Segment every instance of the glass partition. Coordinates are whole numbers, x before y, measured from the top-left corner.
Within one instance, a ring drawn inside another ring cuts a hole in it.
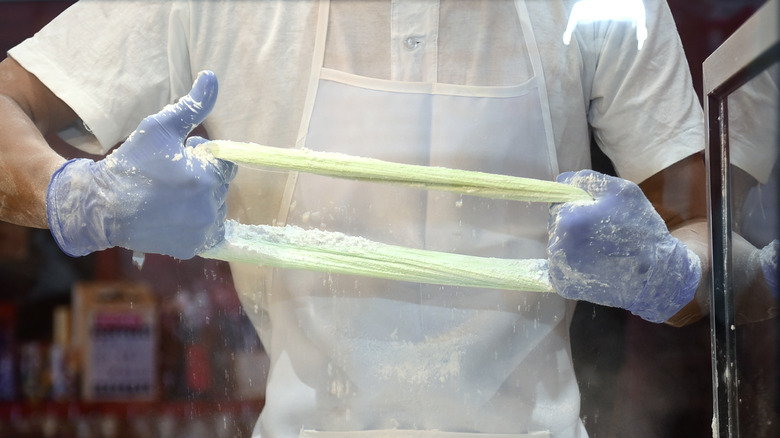
[[[704,62],[705,108],[708,124],[708,144],[707,155],[709,174],[711,253],[713,263],[711,317],[714,405],[713,435],[721,437],[746,436],[778,436],[778,309],[776,255],[778,224],[778,78],[780,47],[778,36],[778,1],[768,2]]]

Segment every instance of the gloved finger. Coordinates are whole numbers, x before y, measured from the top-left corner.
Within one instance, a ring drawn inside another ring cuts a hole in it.
[[[224,223],[226,219],[227,215],[227,205],[223,197],[223,201],[221,204],[219,209],[218,210],[218,216],[219,222],[222,227],[224,227]]]
[[[215,157],[215,158],[209,160],[209,163],[215,167],[224,185],[229,184],[235,177],[237,173],[238,168],[236,164],[225,160],[219,159]]]
[[[215,187],[212,192],[216,201],[218,202],[224,202],[225,199],[229,190],[229,181],[227,181],[222,184]]]
[[[562,203],[551,203],[549,207],[549,219],[548,228],[552,227],[554,221],[556,217],[560,212],[561,208],[566,204],[561,202]]]
[[[194,128],[203,122],[215,105],[218,93],[218,81],[216,75],[210,71],[202,71],[197,77],[190,92],[175,103],[159,113],[157,118],[159,122],[175,130],[175,134],[182,138],[189,134]]]
[[[200,253],[207,250],[223,241],[225,234],[225,225],[224,225],[226,214],[226,207],[224,204],[219,211],[219,216],[220,220],[215,226],[213,232],[208,236],[204,242],[204,246],[196,252]]]
[[[229,161],[219,159],[215,157],[209,157],[208,162],[216,167],[224,183],[228,183],[233,180],[237,172],[237,165]],[[196,148],[209,140],[199,136],[192,136],[187,139],[186,144],[187,148]],[[195,154],[196,158],[199,155]]]
[[[568,184],[585,189],[585,187],[582,187],[582,182],[588,177],[592,178],[594,174],[601,175],[596,172],[588,169],[575,172],[571,171],[563,172],[557,176],[556,181],[560,183]],[[560,213],[561,208],[568,203],[562,202],[560,203],[551,203],[549,209],[551,219]]]
[[[575,172],[567,172],[559,175],[558,182],[566,183],[579,188],[585,191],[593,197],[594,201],[605,195],[615,195],[625,192],[631,196],[637,196],[641,189],[633,182],[617,177],[587,169]]]
[[[560,183],[562,183],[569,184],[572,178],[575,176],[576,172],[571,171],[567,171],[562,173],[557,176],[556,181]]]
[[[187,138],[186,142],[186,146],[192,148],[194,148],[208,141],[208,139],[198,136],[192,136]]]

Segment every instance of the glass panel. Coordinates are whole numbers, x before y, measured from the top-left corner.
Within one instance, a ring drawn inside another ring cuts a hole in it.
[[[739,429],[742,436],[778,436],[777,380],[777,326],[775,317],[778,309],[776,257],[773,270],[770,266],[778,241],[778,82],[778,63],[768,69],[740,87],[728,97],[728,135],[731,161],[732,205],[732,261],[736,316],[737,383],[739,406]]]

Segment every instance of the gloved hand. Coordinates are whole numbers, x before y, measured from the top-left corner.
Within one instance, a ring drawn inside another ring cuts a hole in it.
[[[594,303],[626,309],[648,321],[665,322],[693,299],[701,274],[700,259],[680,241],[670,234],[663,220],[635,183],[587,170],[560,174],[558,181],[582,188],[593,196],[594,201],[552,204],[548,248],[550,280],[556,291],[565,298],[589,301]]]
[[[97,162],[87,159],[70,160],[53,174],[47,191],[47,216],[51,231],[61,249],[73,257],[116,246],[146,253],[166,254],[182,259],[188,259],[221,241],[224,237],[225,199],[229,183],[236,174],[235,165],[200,153],[194,146],[206,140],[198,137],[191,138],[184,144],[186,136],[207,117],[215,104],[218,90],[217,77],[211,72],[202,72],[197,78],[190,93],[177,102],[144,119],[126,141],[107,157]]]
[[[760,250],[759,255],[760,264],[763,275],[775,299],[780,299],[778,292],[777,281],[778,281],[777,260],[777,252],[780,241],[775,239]]]

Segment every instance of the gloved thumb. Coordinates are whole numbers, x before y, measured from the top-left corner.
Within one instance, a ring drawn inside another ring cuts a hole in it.
[[[218,81],[216,75],[210,71],[203,71],[198,74],[190,92],[175,103],[159,113],[157,117],[159,122],[164,126],[168,126],[176,130],[176,134],[181,138],[185,137],[197,126],[203,122],[215,105],[218,93]]]

